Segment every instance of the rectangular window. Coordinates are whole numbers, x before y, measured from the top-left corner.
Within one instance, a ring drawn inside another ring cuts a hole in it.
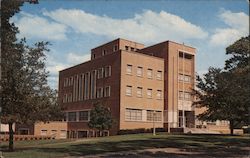
[[[104,72],[105,70],[105,77],[107,77],[111,76],[111,66],[106,66]]]
[[[183,94],[183,91],[179,91],[179,99],[182,100],[191,100],[191,93],[189,92],[184,92]]]
[[[84,98],[85,100],[89,99],[89,90],[90,78],[90,74],[88,71],[85,75],[84,82],[84,86],[85,84],[84,89]]]
[[[71,121],[76,121],[76,112],[69,112],[68,115],[68,119],[69,123]]]
[[[113,48],[113,52],[117,51],[118,50],[118,46],[116,45],[114,45]]]
[[[141,67],[137,67],[137,76],[142,77],[143,75],[143,68]]]
[[[152,98],[152,89],[147,89],[147,96],[148,98]]]
[[[132,86],[128,86],[127,84],[126,89],[126,95],[128,96],[132,96]]]
[[[134,51],[134,49],[135,48],[131,47],[131,51]]]
[[[132,65],[127,64],[126,73],[131,75],[132,73]]]
[[[155,121],[162,121],[162,112],[160,111],[156,111],[155,114]]]
[[[157,90],[157,99],[162,99],[162,90]]]
[[[56,135],[57,134],[57,130],[51,130],[51,135]]]
[[[153,77],[153,70],[152,69],[148,69],[147,72],[147,77],[150,79],[154,78]]]
[[[47,130],[41,130],[41,136],[46,136],[47,134]]]
[[[188,60],[192,59],[193,55],[182,52],[179,52],[179,57],[181,58],[190,59]]]
[[[184,81],[190,83],[191,81],[191,76],[187,75],[184,75]]]
[[[160,111],[147,110],[147,121],[162,121],[162,112]]]
[[[142,110],[138,109],[126,109],[125,114],[125,120],[134,121],[141,121],[142,119]]]
[[[102,98],[103,96],[103,89],[104,88],[100,87],[98,88],[97,89],[97,98]]]
[[[111,90],[110,86],[107,86],[106,88],[105,86],[104,97],[109,97],[110,95],[110,88]]]
[[[142,97],[142,89],[144,88],[140,87],[137,87],[137,97]]]
[[[156,76],[156,77],[158,80],[162,80],[162,71],[159,71],[158,69]]]
[[[179,74],[179,81],[182,81],[190,83],[191,81],[191,77],[192,76],[188,75]]]
[[[125,50],[128,51],[129,51],[129,46],[125,46]]]
[[[79,114],[79,121],[89,121],[90,115],[90,111],[80,111]]]
[[[95,69],[93,72],[92,70],[91,77],[91,99],[95,99],[96,97],[96,78],[97,74],[96,76],[97,72]]]
[[[60,133],[60,138],[67,138],[67,131],[65,130],[61,130]]]
[[[98,71],[97,78],[99,79],[103,78],[103,72],[104,72],[103,68],[99,68]]]
[[[184,77],[183,74],[179,74],[179,81],[184,81]]]
[[[105,56],[106,54],[106,50],[102,50],[102,56]]]
[[[64,80],[64,87],[67,87],[69,84],[69,80],[70,79],[66,78]]]

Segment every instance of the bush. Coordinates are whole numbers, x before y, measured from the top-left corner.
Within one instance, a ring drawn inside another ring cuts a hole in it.
[[[153,129],[152,128],[148,129],[143,128],[139,128],[137,129],[130,129],[120,130],[118,131],[118,135],[132,134],[147,133],[152,133],[153,131]],[[162,128],[156,128],[155,131],[158,132],[166,132],[166,129]]]

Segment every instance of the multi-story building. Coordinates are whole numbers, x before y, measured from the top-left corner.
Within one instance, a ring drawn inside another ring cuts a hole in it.
[[[191,92],[194,87],[195,65],[195,48],[169,41],[168,41],[144,48],[143,44],[138,43],[122,39],[117,39],[95,48],[91,50],[91,60],[64,70],[60,71],[59,76],[59,92],[60,104],[65,107],[66,119],[69,135],[75,137],[83,137],[92,133],[92,129],[89,129],[87,123],[90,117],[90,111],[93,107],[94,103],[98,102],[109,108],[116,123],[115,123],[110,132],[112,134],[116,134],[119,130],[128,129],[146,128],[159,127],[168,129],[170,127],[190,127],[194,125],[194,109],[191,107],[193,99]]]

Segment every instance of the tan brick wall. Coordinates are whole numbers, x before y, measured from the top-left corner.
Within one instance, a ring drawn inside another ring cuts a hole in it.
[[[164,99],[160,100],[156,99],[156,90],[162,90],[162,95],[164,91],[164,79],[160,80],[156,80],[156,71],[159,70],[164,72],[164,60],[159,58],[153,57],[146,55],[137,53],[133,53],[125,51],[123,51],[121,57],[121,83],[120,96],[121,100],[120,105],[121,109],[120,110],[120,129],[124,129],[147,128],[152,128],[154,123],[147,121],[125,121],[125,109],[128,108],[136,109],[151,110],[164,111],[163,103]],[[137,77],[137,66],[143,67],[143,77]],[[147,79],[147,69],[149,68],[153,69],[153,79]],[[126,96],[126,85],[132,86],[132,96]],[[153,89],[153,95],[152,99],[147,98],[147,88]],[[142,93],[143,91],[142,98],[137,97],[137,87],[143,87]],[[128,75],[126,71],[127,65],[128,64],[132,65],[132,75]],[[157,123],[156,122],[156,127],[163,127],[163,121]],[[162,119],[163,120],[163,116]]]
[[[50,122],[48,123],[36,123],[34,126],[34,135],[37,136],[42,136],[40,135],[46,136],[50,136],[54,137],[54,135],[56,139],[62,139],[67,138],[63,136],[67,136],[67,132],[68,128],[67,126],[67,122]],[[46,133],[41,131],[43,130],[47,130],[46,135],[44,134]]]

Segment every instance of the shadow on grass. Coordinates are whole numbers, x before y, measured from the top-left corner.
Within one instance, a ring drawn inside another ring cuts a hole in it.
[[[249,153],[249,150],[245,149],[249,146],[249,139],[244,139],[236,137],[228,137],[216,135],[172,135],[165,137],[157,136],[153,138],[147,138],[140,140],[111,141],[106,140],[94,142],[85,142],[80,144],[74,145],[68,145],[64,147],[55,147],[57,146],[49,147],[40,147],[20,148],[15,151],[20,152],[26,150],[34,150],[38,152],[45,153],[59,153],[64,155],[73,156],[82,156],[99,154],[103,154],[109,152],[131,151],[156,148],[178,148],[181,151],[188,152],[192,152],[192,157],[203,157],[201,156],[210,157],[236,157],[250,154]],[[163,151],[151,152],[147,151],[135,152],[130,153],[127,155],[122,155],[114,153],[112,155],[104,156],[105,157],[142,157],[146,155],[153,157],[182,157],[189,156],[182,153],[169,153],[168,151],[164,152],[165,149]]]
[[[46,152],[64,152],[71,156],[82,156],[96,154],[100,154],[108,152],[130,151],[137,150],[149,149],[154,148],[177,148],[182,151],[189,152],[196,152],[200,154],[199,156],[205,155],[215,157],[228,157],[226,156],[236,157],[240,155],[248,155],[249,151],[241,147],[247,147],[249,142],[248,140],[233,138],[225,138],[218,136],[199,136],[191,135],[189,136],[181,136],[162,138],[151,138],[144,140],[134,140],[114,142],[99,142],[91,144],[84,144],[72,145],[67,148],[40,148],[39,150]],[[151,153],[154,158],[154,154],[157,154],[161,156],[174,156],[170,153],[162,152],[163,153],[157,152],[159,153]],[[228,143],[235,143],[229,146],[228,147]],[[174,155],[178,157],[178,154]]]

